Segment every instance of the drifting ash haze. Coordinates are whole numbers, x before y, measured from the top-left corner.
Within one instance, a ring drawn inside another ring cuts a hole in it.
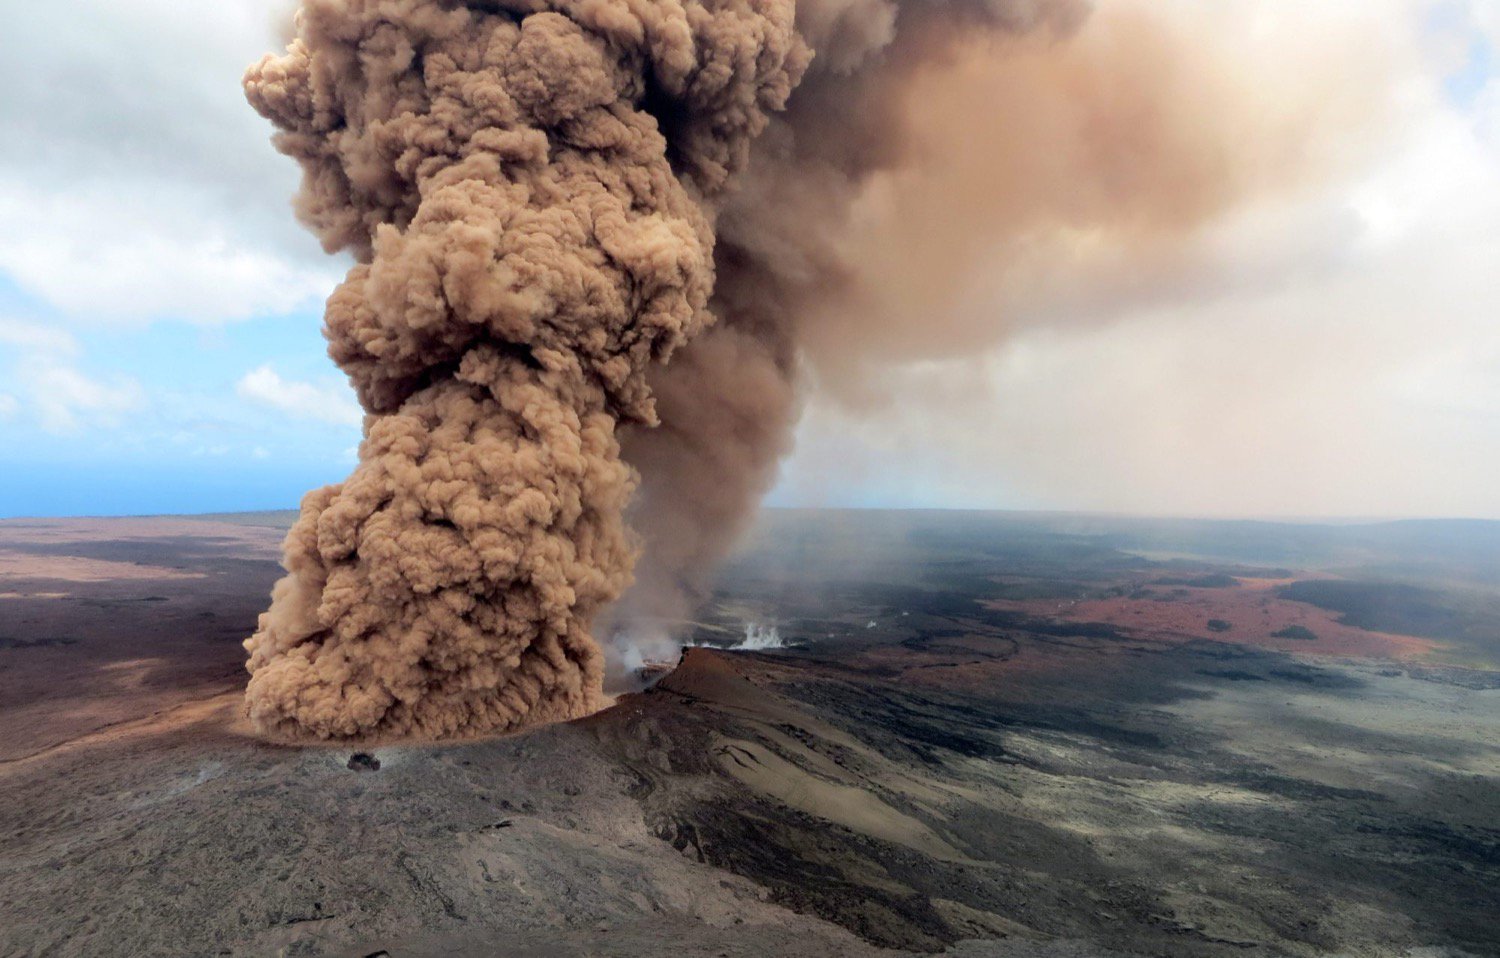
[[[249,101],[279,128],[276,145],[305,168],[298,212],[330,250],[352,250],[358,263],[328,301],[329,352],[350,377],[368,414],[359,464],[347,482],[310,493],[284,548],[287,573],[250,641],[248,713],[263,732],[297,739],[469,734],[573,717],[601,707],[605,660],[596,636],[657,634],[691,610],[788,453],[804,383],[868,402],[868,362],[946,354],[998,339],[1009,327],[1004,314],[976,323],[950,299],[984,252],[1008,251],[1017,287],[1048,277],[1050,264],[1135,249],[1152,269],[1172,262],[1199,226],[1249,192],[1283,184],[1305,126],[1254,101],[1213,59],[1124,7],[1089,12],[1069,0],[733,0],[679,3],[306,0],[286,55],[264,59],[245,78]],[[923,165],[955,174],[941,182],[906,173]],[[1141,273],[1116,255],[1109,265],[1121,276]]]

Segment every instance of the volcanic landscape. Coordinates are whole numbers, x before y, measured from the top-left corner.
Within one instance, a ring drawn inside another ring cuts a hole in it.
[[[1327,525],[1133,520],[1061,515],[770,511],[685,636],[692,645],[656,684],[618,687],[614,706],[582,720],[483,741],[288,747],[257,738],[243,717],[244,641],[265,606],[290,514],[0,521],[0,955],[554,955],[809,956],[943,953],[960,956],[1257,955],[1500,955],[1500,524],[1471,521]]]

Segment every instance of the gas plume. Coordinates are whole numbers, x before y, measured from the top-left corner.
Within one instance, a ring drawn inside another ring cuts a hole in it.
[[[774,478],[809,382],[862,402],[868,361],[969,349],[1003,334],[1004,325],[967,322],[951,299],[979,250],[1012,247],[1018,272],[1043,270],[1059,230],[1115,230],[1158,250],[1272,175],[1280,140],[1236,153],[1226,105],[1180,70],[1199,65],[1140,22],[1083,43],[1087,8],[1074,0],[304,0],[287,54],[262,60],[245,77],[249,101],[279,128],[275,144],[305,169],[297,211],[330,251],[351,250],[357,263],[328,301],[325,334],[367,413],[359,464],[346,482],[309,493],[284,549],[287,572],[248,647],[250,719],[267,734],[320,738],[471,734],[578,716],[601,706],[604,658],[595,635],[662,635],[689,612]],[[908,172],[934,153],[981,156],[955,165],[950,189]]]
[[[624,456],[642,476],[632,515],[647,544],[633,588],[612,611],[626,640],[667,633],[701,601],[716,565],[739,538],[789,450],[802,396],[811,391],[880,422],[883,405],[910,408],[925,398],[893,386],[892,366],[979,354],[1026,324],[1060,324],[1150,295],[1161,284],[1208,272],[1198,258],[1204,228],[1247,201],[1292,191],[1343,161],[1344,133],[1372,114],[1378,49],[1367,44],[1343,54],[1318,41],[1306,57],[1286,57],[1286,79],[1268,75],[1245,52],[1247,25],[1204,21],[1201,10],[1165,17],[1157,5],[1118,0],[1091,11],[1064,3],[992,3],[976,21],[950,3],[849,3],[838,17],[822,6],[798,8],[798,25],[818,53],[785,111],[772,117],[718,219],[716,325],[650,378],[662,422],[656,429],[624,429]],[[936,422],[949,417],[955,400],[948,396],[923,408]]]

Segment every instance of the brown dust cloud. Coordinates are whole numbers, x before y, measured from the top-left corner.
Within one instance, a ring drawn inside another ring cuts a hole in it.
[[[244,82],[249,102],[276,126],[275,145],[304,169],[296,213],[331,252],[351,252],[356,263],[328,300],[324,332],[367,414],[357,467],[344,482],[308,493],[285,547],[285,575],[249,641],[247,713],[262,733],[292,740],[464,736],[577,717],[602,707],[607,666],[668,647],[776,478],[807,394],[815,390],[876,417],[893,402],[879,371],[891,362],[949,357],[990,346],[1027,321],[1027,296],[1057,287],[1081,259],[1096,262],[1094,287],[1063,290],[1080,298],[1133,295],[1190,257],[1195,231],[1249,195],[1289,188],[1324,164],[1317,117],[1264,96],[1264,87],[1137,5],[1036,0],[302,0],[288,49],[251,67]],[[988,309],[958,301],[982,269]]]

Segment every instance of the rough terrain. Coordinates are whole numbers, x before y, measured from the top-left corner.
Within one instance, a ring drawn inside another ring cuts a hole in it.
[[[291,749],[249,736],[240,717],[242,640],[273,578],[282,516],[0,523],[0,955],[819,955],[949,952],[960,956],[1204,955],[1500,955],[1500,682],[1488,629],[1494,529],[1416,537],[1372,531],[1084,525],[1059,517],[775,513],[689,632],[698,643],[659,684],[585,720],[510,738],[454,744]],[[746,624],[775,625],[788,648],[753,652],[729,650]],[[1382,601],[1354,603],[1374,581]]]

